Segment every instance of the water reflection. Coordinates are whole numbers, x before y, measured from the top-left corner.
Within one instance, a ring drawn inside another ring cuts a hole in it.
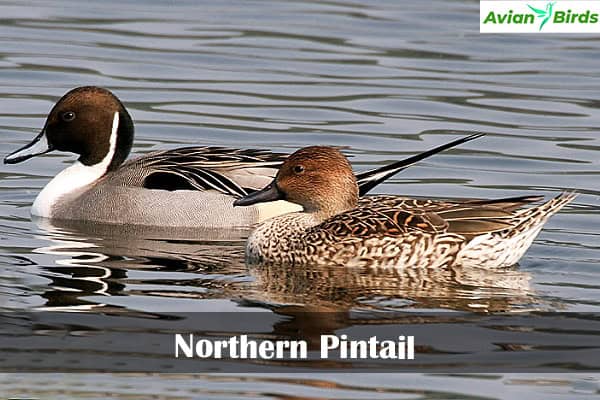
[[[468,310],[477,312],[518,311],[544,307],[530,286],[530,275],[516,267],[491,270],[476,268],[455,267],[446,269],[401,269],[347,268],[332,266],[294,268],[275,265],[246,268],[244,261],[244,241],[248,230],[169,229],[154,227],[124,226],[72,221],[53,221],[37,219],[38,235],[51,243],[34,251],[51,256],[54,264],[43,266],[44,276],[52,281],[42,295],[47,301],[44,307],[52,309],[104,309],[111,302],[96,296],[142,296],[146,299],[161,298],[166,303],[183,298],[192,300],[209,299],[223,300],[234,299],[241,307],[251,305],[282,311],[293,307],[307,311],[394,310],[409,308]],[[136,307],[125,298],[119,307]]]
[[[0,58],[2,148],[15,148],[31,137],[59,94],[78,82],[112,87],[130,105],[138,126],[136,153],[195,144],[259,147],[285,152],[314,143],[351,146],[357,164],[367,169],[444,141],[447,129],[489,131],[486,141],[443,155],[412,170],[405,185],[387,184],[385,192],[409,195],[461,197],[502,197],[576,187],[584,193],[577,204],[597,205],[600,100],[597,38],[581,36],[500,37],[476,33],[478,2],[253,2],[215,2],[198,7],[196,2],[151,2],[37,0],[32,3],[3,2],[0,29],[4,38]],[[226,305],[229,294],[244,310],[253,304],[283,312],[306,308],[309,301],[357,308],[448,307],[497,301],[498,308],[517,310],[519,300],[541,308],[539,295],[551,296],[557,310],[598,312],[598,214],[597,209],[580,209],[556,215],[534,245],[521,267],[533,275],[533,292],[525,294],[490,286],[461,285],[448,278],[437,293],[419,287],[430,283],[404,285],[378,277],[387,295],[366,284],[344,282],[343,271],[328,281],[325,271],[316,271],[315,283],[329,285],[333,293],[309,293],[310,276],[260,276],[262,271],[246,271],[240,245],[216,242],[199,251],[203,241],[192,238],[182,252],[160,250],[172,236],[122,238],[76,230],[59,233],[42,229],[33,240],[28,211],[35,194],[64,166],[48,157],[15,169],[1,166],[2,289],[11,295],[11,307],[92,305],[97,310],[116,306],[134,309],[143,303],[177,306],[184,295],[194,308]],[[573,398],[570,378],[515,383],[515,376],[417,375],[324,375],[255,376],[136,375],[48,375],[10,374],[0,382],[6,397],[56,398],[58,392],[70,398],[196,397],[270,399],[277,397],[377,399],[407,396],[417,398]],[[55,238],[97,246],[69,250],[101,254],[108,259],[78,260],[77,267],[60,265],[55,260],[74,261],[72,255],[30,253],[34,249],[54,245]],[[522,268],[500,272],[498,278],[522,276]],[[555,334],[558,343],[573,336],[567,332]],[[223,263],[209,256],[222,251]],[[423,18],[439,21],[434,30]],[[356,281],[363,273],[347,271]]]
[[[172,279],[156,279],[140,280],[131,277],[131,272],[139,270],[170,272],[184,272],[208,274],[226,267],[230,273],[243,271],[243,253],[239,250],[244,232],[240,230],[227,231],[221,230],[174,230],[155,227],[124,226],[76,221],[52,221],[45,219],[36,219],[40,237],[51,241],[50,245],[37,248],[35,252],[53,256],[54,264],[44,268],[52,282],[43,296],[48,300],[47,307],[56,308],[80,307],[84,305],[102,307],[104,304],[93,304],[80,298],[93,295],[115,296],[136,294],[137,286],[146,284],[154,289],[158,284],[167,291],[170,284],[181,285],[183,280]]]
[[[528,273],[519,271],[517,267],[493,270],[460,267],[445,269],[390,268],[386,269],[358,268],[347,268],[336,266],[307,267],[302,269],[271,265],[258,268],[252,268],[250,272],[257,280],[256,298],[270,304],[301,304],[309,311],[332,311],[344,309],[365,309],[396,310],[410,308],[467,310],[488,312],[495,311],[512,311],[528,309],[536,300],[529,283],[531,277]]]

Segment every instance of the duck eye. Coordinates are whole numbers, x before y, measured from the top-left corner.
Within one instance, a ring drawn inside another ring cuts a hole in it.
[[[294,173],[299,174],[303,173],[305,169],[304,166],[300,165],[295,165],[293,169]]]
[[[62,114],[61,117],[65,122],[70,122],[74,120],[75,118],[75,113],[71,111],[67,111]]]

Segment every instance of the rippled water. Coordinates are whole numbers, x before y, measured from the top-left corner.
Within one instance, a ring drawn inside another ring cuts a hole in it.
[[[0,2],[0,142],[3,155],[27,143],[42,126],[46,115],[57,98],[74,86],[94,84],[110,88],[124,101],[136,122],[135,154],[192,144],[257,147],[289,152],[308,143],[347,146],[356,169],[367,169],[432,147],[471,131],[486,131],[487,136],[414,166],[380,188],[378,192],[430,197],[500,197],[541,193],[550,196],[564,189],[576,189],[581,193],[577,200],[549,222],[519,266],[499,271],[466,270],[459,276],[427,273],[417,278],[359,270],[248,270],[243,263],[243,232],[204,232],[199,240],[196,234],[78,225],[59,226],[30,219],[29,208],[39,189],[74,158],[60,153],[12,166],[0,165],[0,287],[2,308],[20,310],[38,307],[99,311],[110,309],[165,311],[244,310],[247,305],[276,311],[292,304],[312,310],[464,310],[478,312],[535,310],[600,312],[599,188],[600,184],[600,37],[541,35],[480,35],[477,30],[478,2],[319,2],[73,1]],[[136,393],[151,393],[159,398],[285,398],[291,392],[302,398],[524,398],[584,398],[589,395],[576,389],[580,376],[566,375],[552,378],[526,375],[466,376],[388,375],[346,376],[289,375],[254,376],[130,377],[102,375],[5,375],[0,378],[1,391],[10,395],[29,395],[41,398],[129,398]]]

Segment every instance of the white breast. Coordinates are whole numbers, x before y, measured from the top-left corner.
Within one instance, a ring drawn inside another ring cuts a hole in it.
[[[271,218],[293,212],[298,212],[303,210],[302,206],[287,201],[281,200],[276,201],[255,204],[258,210],[258,222],[262,222]]]

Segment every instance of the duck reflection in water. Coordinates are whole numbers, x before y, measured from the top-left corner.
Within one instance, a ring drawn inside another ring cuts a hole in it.
[[[187,231],[135,226],[81,223],[39,219],[39,236],[52,243],[35,251],[52,256],[51,264],[43,267],[51,283],[43,295],[47,300],[46,307],[94,307],[105,310],[105,304],[98,300],[90,300],[88,296],[145,296],[149,299],[160,297],[168,304],[169,299],[233,299],[243,306],[256,306],[287,312],[292,310],[315,311],[345,311],[357,309],[381,310],[415,308],[485,311],[514,311],[543,307],[529,285],[530,275],[514,267],[490,270],[471,267],[458,267],[443,269],[342,268],[334,265],[307,266],[296,268],[272,264],[247,268],[244,262],[244,240],[249,231],[195,230]]]
[[[37,237],[47,240],[52,244],[38,248],[35,252],[51,256],[51,260],[44,260],[44,276],[52,281],[43,295],[47,300],[46,308],[63,308],[75,309],[94,308],[107,308],[103,303],[83,299],[89,296],[153,296],[201,299],[216,296],[222,297],[227,295],[220,289],[228,285],[226,277],[243,275],[245,269],[243,258],[243,241],[247,233],[244,229],[188,229],[95,223],[86,221],[51,220],[43,218],[35,218],[38,229]]]

